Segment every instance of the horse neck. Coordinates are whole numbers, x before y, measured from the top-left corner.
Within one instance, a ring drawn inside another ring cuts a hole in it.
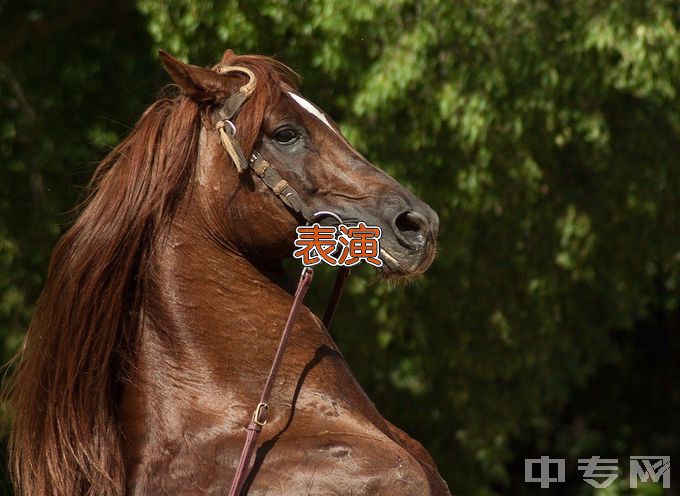
[[[141,327],[133,366],[122,399],[122,411],[125,428],[141,433],[163,427],[168,435],[184,430],[199,417],[201,422],[240,425],[256,403],[273,359],[293,298],[294,287],[280,263],[267,264],[254,262],[243,254],[216,244],[200,232],[196,222],[179,218],[158,243],[149,266],[150,277],[142,309]],[[285,356],[286,365],[279,375],[279,388],[273,395],[287,395],[287,402],[298,377],[285,370],[301,370],[318,347],[335,347],[325,329],[307,308],[303,307],[298,314],[294,334]],[[193,405],[202,411],[198,415]]]
[[[171,230],[163,241],[152,264],[155,280],[150,286],[144,306],[144,338],[154,338],[148,334],[155,334],[157,351],[173,356],[187,364],[187,372],[197,363],[209,369],[213,378],[221,378],[233,385],[248,370],[233,370],[245,362],[251,361],[269,348],[275,348],[280,334],[281,322],[285,317],[292,298],[289,292],[290,283],[280,263],[258,264],[237,251],[220,246],[194,230],[193,225],[189,222]]]

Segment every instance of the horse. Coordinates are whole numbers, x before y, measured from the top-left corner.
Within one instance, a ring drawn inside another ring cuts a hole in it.
[[[54,247],[44,287],[17,361],[8,400],[13,419],[9,445],[15,493],[32,496],[171,495],[225,495],[235,474],[248,423],[293,298],[293,284],[282,263],[291,256],[300,216],[251,171],[243,171],[223,146],[223,127],[214,125],[226,103],[253,80],[230,124],[234,142],[246,158],[258,153],[313,211],[328,211],[381,228],[381,270],[387,278],[409,278],[426,270],[433,261],[439,221],[435,211],[355,150],[330,117],[300,94],[297,75],[284,64],[262,55],[238,55],[227,49],[220,63],[210,69],[188,64],[160,51],[164,67],[180,91],[150,104],[128,136],[97,166],[77,218]],[[329,494],[450,495],[431,456],[422,445],[382,417],[358,383],[326,328],[307,307],[301,307],[272,395],[272,410],[243,489],[243,494]]]

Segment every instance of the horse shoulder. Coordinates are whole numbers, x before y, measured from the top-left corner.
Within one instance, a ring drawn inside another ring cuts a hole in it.
[[[338,495],[428,495],[430,491],[426,475],[418,463],[405,451],[376,432],[371,434],[363,433],[323,433],[305,438],[290,440],[279,450],[273,448],[266,458],[266,462],[252,480],[248,495],[305,495],[309,494]]]

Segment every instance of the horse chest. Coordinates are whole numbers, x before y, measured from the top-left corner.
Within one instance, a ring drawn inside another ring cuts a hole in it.
[[[337,432],[329,431],[309,436],[299,435],[276,439],[266,439],[258,449],[244,494],[253,495],[419,495],[438,494],[431,490],[426,476],[419,463],[400,446],[376,430],[375,432]],[[224,442],[219,440],[169,449],[168,445],[155,451],[159,456],[134,470],[135,478],[129,481],[128,494],[138,496],[156,494],[191,495],[226,495],[234,473],[240,439]]]
[[[431,494],[426,476],[417,462],[396,444],[369,437],[342,436],[327,440],[303,439],[291,443],[270,459],[254,477],[248,495],[379,495],[424,495]]]

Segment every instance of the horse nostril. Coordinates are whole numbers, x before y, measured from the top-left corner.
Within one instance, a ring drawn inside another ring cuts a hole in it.
[[[425,218],[421,215],[411,211],[407,211],[398,215],[395,220],[395,224],[399,230],[403,233],[410,232],[408,231],[419,232],[422,228],[423,224],[427,222]]]
[[[428,221],[426,217],[414,211],[404,211],[398,215],[394,220],[395,231],[398,237],[402,242],[410,247],[419,247],[425,243],[426,239],[426,234],[428,230]]]

